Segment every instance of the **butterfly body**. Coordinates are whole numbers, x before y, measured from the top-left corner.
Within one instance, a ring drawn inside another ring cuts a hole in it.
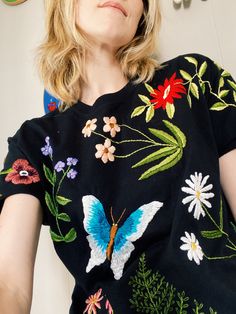
[[[110,230],[110,240],[107,247],[106,251],[106,255],[108,260],[111,260],[111,255],[113,250],[115,237],[117,233],[118,228],[118,224],[113,224]]]
[[[112,216],[113,223],[111,227],[106,217],[104,209],[101,202],[93,195],[85,195],[82,199],[84,214],[84,228],[88,234],[87,239],[92,252],[85,271],[89,273],[92,268],[101,264],[107,259],[111,262],[110,266],[114,274],[114,278],[117,280],[122,277],[124,266],[135,248],[133,243],[142,236],[149,224],[157,212],[164,204],[158,201],[153,201],[147,204],[141,206],[129,215],[129,217],[118,228],[118,223],[122,217],[124,212],[123,212],[116,224]]]

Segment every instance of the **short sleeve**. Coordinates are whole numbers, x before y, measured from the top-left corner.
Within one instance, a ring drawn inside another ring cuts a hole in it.
[[[219,64],[207,57],[205,63],[202,67],[202,72],[205,68],[205,75],[202,75],[202,86],[205,91],[206,96],[209,108],[210,116],[212,123],[213,131],[215,136],[218,153],[219,157],[236,148],[236,83],[234,79],[230,73],[226,70],[222,68]]]
[[[0,173],[0,213],[2,208],[4,201],[7,197],[12,195],[21,193],[28,194],[32,195],[39,199],[40,202],[43,209],[43,218],[42,225],[49,225],[44,208],[45,208],[44,197],[45,192],[38,168],[34,161],[30,159],[30,154],[24,153],[20,148],[18,144],[19,130],[14,137],[8,138],[8,152],[4,162],[3,170]]]

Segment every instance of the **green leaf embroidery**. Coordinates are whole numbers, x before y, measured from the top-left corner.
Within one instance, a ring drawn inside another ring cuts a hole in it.
[[[199,91],[198,86],[194,83],[192,82],[190,85],[190,90],[192,94],[193,94],[195,98],[199,99]]]
[[[219,89],[220,89],[224,86],[225,82],[223,77],[221,77],[219,83]]]
[[[189,81],[193,80],[192,79],[192,76],[190,74],[183,70],[180,70],[180,74],[181,74],[183,78]]]
[[[220,204],[220,214],[219,212],[220,220],[220,229],[223,230],[223,206],[222,197],[221,195]]]
[[[184,134],[178,127],[167,120],[163,120],[164,123],[167,128],[173,133],[176,138],[178,143],[179,143],[180,147],[183,147],[183,149],[186,145],[186,138]]]
[[[206,88],[205,84],[204,83],[200,83],[201,89],[202,89],[202,93],[205,94]]]
[[[71,200],[66,198],[62,196],[56,196],[56,200],[59,204],[64,206],[71,202]]]
[[[236,91],[236,83],[235,82],[228,79],[227,80],[227,81],[234,90]]]
[[[184,57],[186,60],[193,64],[197,67],[198,66],[198,62],[195,58],[191,57]]]
[[[52,240],[56,242],[60,242],[64,241],[64,237],[57,234],[50,229],[50,233]]]
[[[205,73],[207,69],[207,63],[208,62],[204,61],[199,70],[199,76],[202,77]]]
[[[74,228],[73,228],[66,234],[65,238],[65,242],[69,243],[70,242],[74,241],[75,240],[77,236],[76,232]]]
[[[158,164],[150,168],[142,174],[139,178],[139,180],[146,179],[153,175],[157,173],[168,169],[174,166],[181,158],[183,153],[182,149],[178,148],[175,153],[167,157]]]
[[[236,92],[234,91],[233,92],[234,100],[236,103]]]
[[[146,112],[146,122],[148,122],[153,118],[155,111],[153,105],[151,106],[149,106]]]
[[[232,75],[226,70],[224,70],[221,75],[224,77],[229,77]]]
[[[167,103],[166,107],[166,111],[169,118],[172,119],[174,116],[175,111],[175,107],[174,104],[168,103]]]
[[[228,95],[229,91],[230,90],[222,90],[219,95],[220,98],[226,97]]]
[[[140,258],[138,268],[135,275],[130,277],[129,284],[132,288],[132,295],[129,300],[130,306],[136,312],[141,313],[172,314],[170,313],[183,314],[194,313],[203,314],[203,312],[199,312],[203,309],[203,304],[191,299],[186,295],[184,291],[178,292],[174,285],[166,281],[165,277],[160,274],[159,272],[155,272],[147,268],[146,263],[145,254],[143,253]],[[211,308],[209,308],[210,314],[218,314]],[[187,312],[187,310],[191,305],[195,307],[190,311],[192,312]]]
[[[198,314],[204,314],[204,312],[199,311],[203,308],[203,304],[202,303],[198,303],[195,299],[194,301],[195,305],[195,309],[193,309],[193,313]]]
[[[131,118],[133,118],[133,117],[141,115],[144,111],[146,107],[144,106],[139,106],[137,107],[133,110],[133,111],[131,115]]]
[[[68,214],[64,213],[60,213],[57,217],[59,219],[66,222],[70,222],[71,220],[71,219]]]
[[[147,96],[138,94],[139,97],[145,104],[150,105],[151,105],[151,104],[150,100]]]
[[[13,169],[11,168],[8,169],[4,171],[2,171],[1,170],[0,175],[10,174],[8,173],[12,172]]]
[[[223,233],[218,230],[213,230],[211,231],[201,231],[201,235],[205,238],[209,239],[213,239],[222,237]]]
[[[53,185],[55,184],[55,177],[50,169],[44,164],[43,163],[43,168],[46,179]]]
[[[45,195],[45,199],[47,206],[52,214],[53,216],[57,216],[58,212],[57,208],[56,207],[53,202],[52,198],[48,192],[46,191]]]
[[[225,103],[219,102],[216,103],[209,109],[219,111],[223,110],[228,107],[229,107],[229,105]]]
[[[189,297],[185,296],[185,292],[183,290],[180,294],[180,292],[177,293],[177,296],[179,300],[177,300],[177,307],[175,308],[176,312],[176,314],[187,314],[187,311],[184,309],[187,309],[189,307],[188,300],[189,302]]]
[[[145,86],[150,93],[153,94],[154,92],[154,88],[153,90],[152,86],[148,85],[150,84],[145,83]]]
[[[135,168],[151,162],[159,159],[166,156],[171,154],[176,151],[176,147],[164,147],[152,153],[144,158],[140,161],[131,167],[134,168]]]
[[[165,132],[161,130],[158,130],[153,128],[149,128],[149,131],[155,136],[160,139],[165,143],[167,144],[176,145],[177,147],[178,143],[174,137]]]
[[[188,93],[187,98],[190,108],[192,107],[192,100],[190,95]]]

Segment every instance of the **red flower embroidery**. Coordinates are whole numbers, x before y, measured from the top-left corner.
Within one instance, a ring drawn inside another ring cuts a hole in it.
[[[100,309],[101,309],[100,301],[103,299],[103,296],[101,296],[102,291],[101,287],[95,294],[90,296],[85,302],[86,302],[87,306],[84,311],[83,313],[92,314],[97,314],[97,308]]]
[[[35,183],[40,181],[39,175],[36,169],[35,169],[31,166],[30,166],[28,161],[23,159],[18,159],[13,163],[11,172],[6,176],[5,181],[10,182],[12,182],[14,184],[28,184]]]
[[[155,103],[154,108],[157,109],[161,107],[162,107],[164,111],[166,108],[167,103],[173,104],[174,100],[173,98],[181,98],[181,94],[186,94],[186,88],[182,85],[183,81],[182,79],[175,79],[176,77],[176,71],[169,80],[166,78],[163,86],[161,85],[158,86],[158,89],[154,89],[154,92],[150,94],[153,98],[152,100],[151,98],[151,103]]]

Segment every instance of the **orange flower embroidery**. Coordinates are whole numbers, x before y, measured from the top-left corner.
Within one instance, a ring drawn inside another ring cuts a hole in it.
[[[114,161],[114,156],[113,154],[116,148],[113,146],[111,146],[111,140],[107,138],[104,143],[105,144],[98,144],[95,146],[97,150],[96,154],[95,155],[96,158],[101,158],[103,162],[103,163],[107,163],[109,161]]]
[[[116,132],[120,132],[120,127],[118,126],[116,118],[113,115],[111,118],[107,117],[103,117],[103,122],[104,120],[105,124],[103,128],[103,131],[106,132],[110,132],[111,137],[115,137],[116,133]]]
[[[93,130],[94,131],[96,129],[97,125],[96,126],[97,119],[95,118],[91,120],[88,120],[86,123],[86,124],[82,130],[82,132],[84,135],[84,137],[90,137]]]

